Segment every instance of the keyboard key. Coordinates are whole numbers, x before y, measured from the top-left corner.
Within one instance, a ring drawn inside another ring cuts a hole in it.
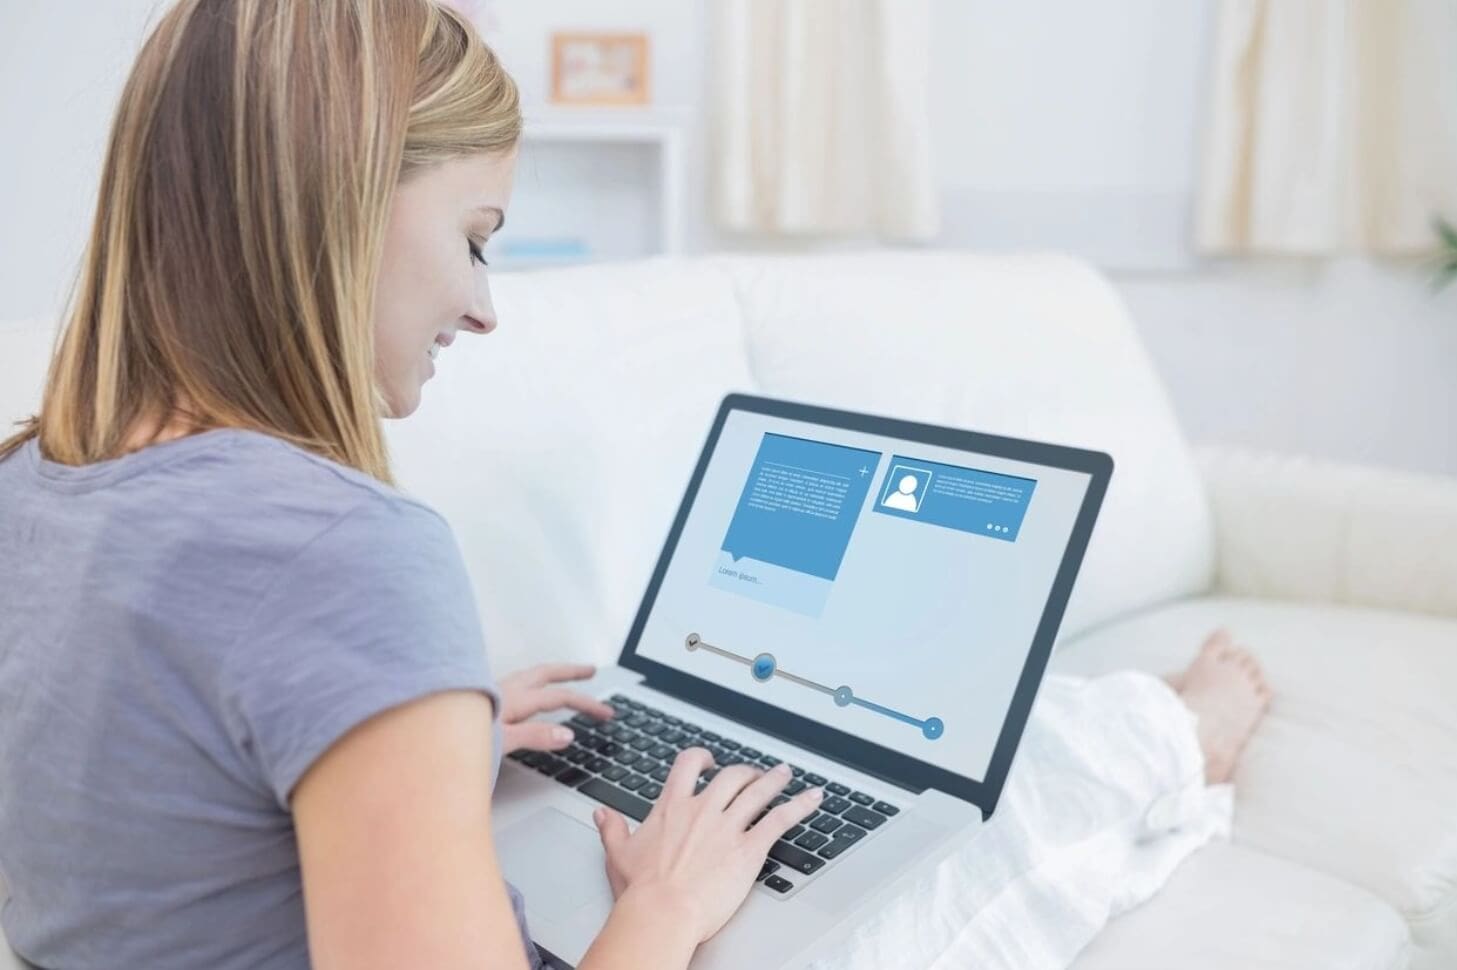
[[[650,719],[645,714],[637,713],[627,719],[625,723],[629,727],[637,729],[642,727],[650,723]]]
[[[637,821],[643,821],[651,810],[651,803],[605,782],[598,778],[593,778],[581,785],[577,790],[599,801]]]
[[[851,843],[858,841],[868,833],[864,830],[854,825],[846,824],[834,832],[834,839]]]
[[[519,762],[523,762],[531,752],[530,752],[525,749],[518,749],[518,750],[511,752],[507,755],[508,758]]]
[[[630,742],[630,746],[634,749],[640,751],[644,751],[652,747],[657,743],[652,737],[645,735],[639,735]]]
[[[567,768],[555,776],[556,780],[563,784],[574,787],[592,776],[580,767],[572,766]]]
[[[766,859],[761,867],[760,874],[756,877],[756,881],[762,881],[778,869],[780,868],[779,864],[772,860]]]
[[[769,805],[771,809],[785,803],[789,800],[788,796],[781,794],[775,796],[771,801]]]
[[[642,728],[642,732],[646,735],[655,737],[662,734],[668,730],[668,726],[661,722],[654,722]]]
[[[591,729],[595,729],[603,723],[597,719],[583,713],[579,713],[570,718],[568,723],[572,725],[578,725],[585,728]]]
[[[637,752],[627,747],[623,747],[616,749],[612,756],[612,760],[629,767],[634,767],[640,757]]]
[[[611,695],[609,699],[611,702],[619,704],[625,704],[629,703],[629,699],[624,695],[619,693]]]
[[[649,707],[644,707],[642,710],[643,713],[653,718],[662,718],[662,712],[657,709]]]
[[[707,731],[703,731],[700,735],[701,740],[706,743],[715,743],[721,741],[721,737],[715,733]]]
[[[681,719],[675,716],[665,714],[662,718],[663,721],[670,725],[676,726],[682,723]]]
[[[806,783],[799,779],[792,779],[782,791],[792,796],[798,794],[806,789]]]
[[[818,855],[826,859],[833,859],[852,846],[854,842],[850,840],[835,838],[818,851]]]
[[[555,775],[563,769],[567,767],[568,763],[563,760],[550,755],[544,755],[535,766],[537,771],[547,775]]]
[[[739,752],[742,757],[748,760],[754,760],[758,759],[762,756],[762,752],[749,747],[743,747]]]
[[[793,888],[793,884],[787,880],[777,875],[769,875],[765,880],[764,884],[769,888],[775,892],[784,893]]]
[[[685,732],[691,734],[699,734],[702,730],[700,726],[685,721],[680,725],[680,729]]]
[[[584,766],[589,770],[595,773],[601,773],[609,767],[611,763],[608,759],[598,756],[594,756],[588,760]]]
[[[634,711],[641,711],[644,706],[641,702],[629,698],[625,700],[626,705]]]
[[[615,765],[601,772],[602,777],[610,781],[617,781],[625,777],[629,774],[628,770],[620,766]]]
[[[794,778],[799,779],[805,774],[804,769],[795,765],[791,765],[791,773]]]
[[[604,742],[597,745],[597,751],[604,756],[611,757],[621,750],[622,746],[617,742]]]
[[[830,815],[819,815],[811,825],[811,828],[822,833],[830,833],[834,831],[843,824],[840,820]]]
[[[660,765],[650,773],[652,779],[660,783],[665,782],[670,774],[670,768],[664,765]]]
[[[636,736],[635,733],[624,725],[616,725],[607,730],[606,734],[613,740],[620,742],[625,742]]]
[[[655,783],[645,784],[637,793],[645,799],[654,800],[662,793],[662,785]]]
[[[851,790],[849,787],[837,782],[831,782],[826,787],[827,791],[833,795],[842,796],[849,795]]]
[[[771,768],[776,766],[781,763],[780,759],[764,754],[759,757],[760,763]]]
[[[809,773],[804,776],[804,781],[810,785],[815,786],[822,786],[827,783],[827,779],[819,774]]]
[[[676,730],[660,736],[662,743],[673,746],[681,751],[681,747],[688,741],[690,736],[680,730]]]
[[[844,820],[866,829],[873,830],[882,824],[887,819],[883,815],[857,805],[845,811],[843,815]]]
[[[724,738],[719,741],[720,746],[728,750],[737,750],[741,747],[740,743],[731,739]]]
[[[745,763],[745,759],[736,754],[727,754],[718,762],[723,766],[737,765]]]
[[[782,837],[786,841],[792,841],[807,830],[804,825],[795,825],[786,832]]]
[[[649,752],[654,758],[661,760],[673,758],[676,754],[676,750],[670,745],[660,743],[652,747]]]
[[[893,816],[899,813],[898,807],[883,801],[878,801],[873,805],[874,810],[886,816]]]
[[[648,779],[641,775],[634,773],[618,782],[621,787],[630,791],[635,790],[648,783]]]
[[[809,850],[815,850],[830,841],[829,837],[816,831],[807,831],[794,840],[793,844]]]
[[[804,874],[812,874],[824,865],[824,860],[780,839],[770,849],[769,856],[789,868]]]
[[[820,807],[822,811],[832,814],[837,815],[851,806],[851,803],[845,799],[837,796],[831,796],[823,801]]]
[[[571,745],[564,753],[565,759],[575,765],[580,765],[591,759],[592,753],[575,745]]]
[[[872,796],[862,792],[857,791],[850,794],[849,798],[857,804],[867,807],[871,806],[875,801]]]

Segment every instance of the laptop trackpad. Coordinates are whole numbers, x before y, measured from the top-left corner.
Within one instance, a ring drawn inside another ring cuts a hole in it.
[[[614,901],[605,873],[603,850],[596,830],[556,809],[544,808],[507,827],[496,837],[503,874],[525,897],[532,935],[559,956],[576,963],[605,923]]]

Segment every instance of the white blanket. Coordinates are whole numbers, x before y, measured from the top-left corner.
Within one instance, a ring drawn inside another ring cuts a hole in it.
[[[933,870],[815,966],[875,970],[894,968],[1056,970],[1067,967],[1111,918],[1151,897],[1167,880],[1181,860],[1216,836],[1229,837],[1233,802],[1231,785],[1205,786],[1194,717],[1166,682],[1146,674],[1127,672],[1089,679],[1050,675],[1044,683],[1001,802],[980,835]]]

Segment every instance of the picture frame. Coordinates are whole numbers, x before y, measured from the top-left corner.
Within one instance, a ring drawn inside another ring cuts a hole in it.
[[[556,104],[574,106],[615,106],[646,105],[650,99],[649,37],[646,33],[560,32],[552,34],[552,70],[551,101]]]

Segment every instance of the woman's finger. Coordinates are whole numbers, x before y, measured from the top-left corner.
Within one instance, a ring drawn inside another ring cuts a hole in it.
[[[818,808],[823,798],[823,788],[811,787],[771,810],[749,830],[756,852],[767,855],[774,843],[790,829],[804,820]]]
[[[563,688],[533,688],[518,693],[512,699],[510,715],[513,719],[520,719],[536,714],[565,708],[581,712],[602,720],[609,720],[615,716],[614,710],[604,703],[585,694]]]
[[[576,664],[557,663],[537,665],[520,672],[526,685],[537,687],[552,683],[590,679],[596,672],[595,666],[587,664]]]
[[[525,748],[540,751],[553,751],[565,748],[571,744],[574,739],[574,734],[570,729],[564,726],[544,721],[523,721],[518,723],[504,724],[502,730],[502,744],[507,752]]]
[[[746,829],[753,823],[754,818],[767,807],[774,797],[780,793],[792,777],[788,764],[781,763],[758,777],[745,787],[733,800],[726,811]]]
[[[672,798],[693,796],[699,775],[713,764],[712,755],[703,747],[690,747],[680,752],[675,759],[666,780],[663,784],[663,791],[658,801],[659,805]]]
[[[720,811],[725,810],[734,799],[749,785],[763,774],[762,770],[746,765],[733,765],[720,770],[701,794],[710,806]]]

